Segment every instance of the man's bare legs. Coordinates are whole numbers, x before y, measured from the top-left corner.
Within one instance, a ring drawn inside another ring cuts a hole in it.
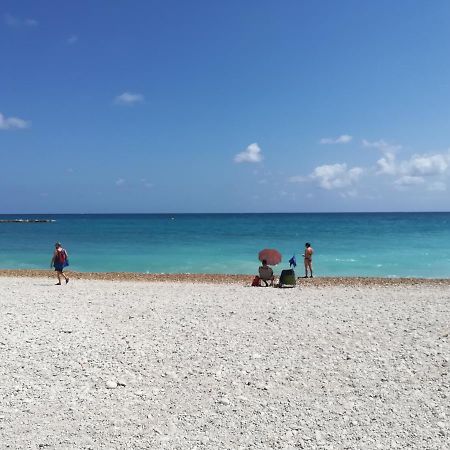
[[[304,278],[308,278],[308,268],[309,270],[311,279],[313,276],[312,266],[312,262],[310,259],[306,259],[306,257],[304,260],[305,274]]]
[[[61,285],[61,276],[65,279],[65,283],[67,284],[69,280],[69,279],[63,272],[59,271],[57,271],[57,275],[58,281],[57,285]]]
[[[312,262],[310,259],[308,262],[308,265],[310,273],[310,277],[313,278],[312,263]]]
[[[308,268],[310,272],[310,277],[313,278],[312,263],[312,256],[314,252],[313,248],[311,246],[309,242],[305,243],[305,251],[304,255],[302,255],[304,258],[305,275],[304,278],[308,278]]]

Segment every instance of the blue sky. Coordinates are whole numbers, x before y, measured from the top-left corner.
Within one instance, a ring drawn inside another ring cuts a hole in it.
[[[450,152],[450,3],[414,1],[220,1],[82,1],[76,2],[3,0],[0,5],[0,200],[0,213],[55,212],[215,212],[402,211],[449,210]]]

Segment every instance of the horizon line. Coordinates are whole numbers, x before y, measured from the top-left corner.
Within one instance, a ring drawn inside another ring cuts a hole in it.
[[[264,211],[258,212],[24,212],[6,213],[0,212],[0,216],[5,215],[57,215],[247,215],[270,214],[350,214],[413,214],[422,213],[426,214],[439,213],[450,213],[450,211],[446,210],[411,211],[402,211],[387,210],[383,211],[314,211],[282,212],[268,212]]]

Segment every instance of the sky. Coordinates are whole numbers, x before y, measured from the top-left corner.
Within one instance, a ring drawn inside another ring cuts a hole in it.
[[[66,1],[2,0],[0,10],[0,213],[328,212],[367,211],[450,211],[450,2],[409,0],[365,2],[357,0],[332,1],[202,0]]]

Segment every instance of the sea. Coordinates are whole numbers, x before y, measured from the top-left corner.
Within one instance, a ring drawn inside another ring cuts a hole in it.
[[[258,252],[265,248],[276,248],[283,256],[283,261],[274,268],[276,273],[289,266],[288,260],[295,255],[298,263],[296,273],[303,276],[303,251],[305,242],[310,242],[314,250],[314,272],[316,276],[360,276],[450,278],[450,213],[438,212],[434,213],[402,213],[236,214],[102,214],[0,215],[0,220],[23,219],[48,219],[49,223],[0,223],[0,269],[48,269],[55,241],[60,241],[69,254],[70,269],[78,271],[160,273],[255,274],[259,265]]]

